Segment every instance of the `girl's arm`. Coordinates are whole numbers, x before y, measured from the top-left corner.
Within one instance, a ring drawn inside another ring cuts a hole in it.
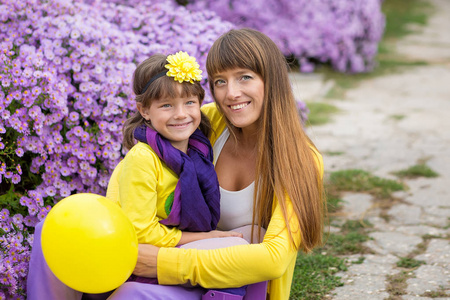
[[[158,203],[157,192],[157,188],[158,180],[168,180],[167,173],[163,173],[163,167],[157,155],[146,145],[140,143],[132,148],[122,162],[122,166],[117,179],[120,205],[125,213],[133,224],[137,234],[139,243],[152,244],[159,247],[173,247],[177,245],[181,239],[182,233],[179,229],[165,226],[159,222],[160,218],[157,215],[157,207]],[[167,182],[173,186],[176,182],[176,178]]]
[[[226,231],[212,230],[214,231],[206,232],[189,232],[183,231],[182,234],[181,238],[178,244],[179,245],[183,245],[192,242],[205,239],[217,238],[226,237],[238,237],[242,238],[244,236],[240,233],[231,231]]]
[[[118,178],[112,177],[112,180],[117,180],[120,205],[135,227],[138,237],[139,243],[150,244],[160,247],[171,247],[209,238],[228,237],[242,237],[242,234],[235,232],[227,232],[214,230],[209,232],[184,232],[176,228],[168,227],[160,223],[157,214],[157,181],[162,180],[169,175],[163,173],[163,167],[158,157],[149,149],[141,144],[131,150],[121,164],[120,168],[120,172],[114,172]],[[167,183],[171,183],[176,184],[176,180]],[[110,192],[115,190],[111,187]]]

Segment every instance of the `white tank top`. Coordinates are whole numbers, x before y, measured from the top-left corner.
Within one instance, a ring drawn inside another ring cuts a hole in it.
[[[220,193],[221,197],[220,202],[220,219],[218,225],[218,229],[223,230],[230,230],[247,225],[251,225],[252,221],[254,185],[254,181],[251,184],[242,190],[238,191],[228,191],[220,187]],[[227,127],[218,138],[213,148],[214,156],[214,164],[216,164],[218,158],[224,146],[230,135]]]

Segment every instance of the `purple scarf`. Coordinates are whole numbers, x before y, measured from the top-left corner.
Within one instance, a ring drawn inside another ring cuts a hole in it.
[[[210,142],[198,128],[189,138],[187,154],[173,147],[170,142],[154,130],[147,126],[143,125],[136,128],[134,132],[134,136],[137,140],[148,144],[157,154],[162,161],[173,171],[180,177],[174,192],[174,200],[168,218],[160,221],[161,224],[178,227],[181,230],[196,232],[216,230],[220,214],[220,195],[218,179],[212,162],[213,160],[212,148]]]

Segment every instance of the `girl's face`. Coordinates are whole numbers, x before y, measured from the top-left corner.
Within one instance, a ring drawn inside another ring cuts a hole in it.
[[[247,129],[256,130],[258,125],[258,121],[261,115],[264,98],[264,83],[261,77],[257,74],[247,69],[237,68],[224,71],[217,74],[213,77],[214,89],[214,96],[216,101],[227,118],[234,126],[243,129]]]
[[[189,138],[195,130],[199,127],[201,120],[200,102],[197,96],[184,97],[178,96],[174,98],[164,98],[152,101],[150,107],[144,108],[138,102],[138,109],[142,116],[151,123],[153,129],[169,140],[172,146],[184,152],[188,151],[187,150]],[[179,95],[181,94],[181,85],[179,85]]]

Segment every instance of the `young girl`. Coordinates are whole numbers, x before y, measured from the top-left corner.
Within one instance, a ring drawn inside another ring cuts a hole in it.
[[[184,52],[179,52],[173,56],[155,55],[142,62],[137,68],[134,74],[133,89],[136,96],[137,113],[126,121],[123,128],[123,144],[129,151],[125,157],[118,165],[109,180],[118,184],[109,184],[107,196],[119,204],[135,226],[139,243],[172,247],[207,238],[231,236],[240,236],[236,233],[215,231],[219,218],[219,205],[220,193],[217,179],[212,162],[212,149],[207,137],[210,129],[208,119],[200,112],[200,106],[204,98],[204,91],[200,84],[201,74],[195,59]]]
[[[113,172],[108,188],[107,197],[115,201],[120,205],[135,227],[139,243],[165,247],[179,246],[199,240],[223,237],[242,237],[240,233],[216,231],[220,213],[220,194],[217,176],[214,170],[212,148],[208,139],[210,128],[209,120],[203,114],[200,109],[205,93],[199,82],[201,78],[201,72],[195,59],[183,51],[172,56],[154,55],[141,63],[134,72],[133,88],[136,98],[137,113],[126,121],[123,128],[123,144],[129,151]],[[130,281],[157,283],[152,279],[131,275]],[[229,290],[233,292],[242,293],[246,290]]]

